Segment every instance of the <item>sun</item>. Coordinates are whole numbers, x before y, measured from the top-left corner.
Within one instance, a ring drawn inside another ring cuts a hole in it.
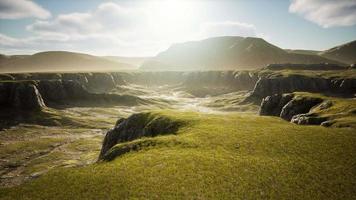
[[[182,40],[187,38],[190,32],[193,25],[192,22],[198,13],[197,10],[197,6],[195,1],[175,0],[167,0],[163,1],[152,1],[147,5],[146,9],[149,11],[150,23],[153,28],[153,32],[164,36],[176,41]]]

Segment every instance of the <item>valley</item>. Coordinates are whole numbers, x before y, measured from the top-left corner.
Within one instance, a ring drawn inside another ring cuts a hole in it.
[[[91,181],[95,181],[94,197],[105,198],[124,197],[128,195],[140,198],[150,198],[156,195],[170,197],[174,195],[183,198],[187,196],[205,197],[224,194],[238,197],[245,190],[245,197],[258,198],[288,197],[289,191],[309,192],[320,198],[330,195],[342,193],[345,198],[355,196],[351,186],[354,175],[352,168],[354,148],[354,130],[356,126],[355,73],[353,69],[331,70],[314,70],[276,69],[267,67],[260,70],[238,71],[148,72],[68,73],[48,73],[2,74],[0,84],[2,106],[0,140],[1,198],[22,198],[24,194],[36,198],[49,198],[58,186],[63,192],[57,198],[64,199],[75,194],[79,198],[88,193],[84,188],[93,186]],[[183,187],[191,181],[198,183],[196,187],[165,193],[175,187],[168,177]],[[342,183],[333,178],[314,180],[325,175],[349,180]],[[339,171],[321,168],[324,164],[339,166]],[[105,192],[108,184],[116,184],[115,189],[111,193]],[[289,188],[295,184],[299,185],[312,180],[315,182],[297,188]],[[304,170],[304,175],[299,177],[292,169]],[[277,172],[284,173],[283,177],[270,176]],[[217,181],[224,178],[224,185],[216,186]],[[156,180],[164,181],[148,189]],[[134,188],[146,188],[143,194]],[[257,173],[261,179],[257,180],[251,175]],[[237,180],[252,186],[236,184]],[[208,189],[197,193],[199,187]],[[187,177],[177,182],[177,177]],[[321,184],[325,192],[319,192]],[[144,182],[134,181],[145,178]],[[273,185],[265,185],[266,180]],[[313,198],[304,194],[304,198]],[[333,157],[334,163],[328,162]]]

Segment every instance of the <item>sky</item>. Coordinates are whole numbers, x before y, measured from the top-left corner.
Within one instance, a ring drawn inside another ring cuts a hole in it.
[[[166,49],[172,44],[194,40],[200,40],[211,37],[234,35],[248,37],[260,37],[273,44],[285,49],[297,49],[324,50],[356,39],[356,0],[222,0],[115,0],[109,1],[85,0],[0,0],[0,54],[32,54],[37,52],[59,50],[80,52],[103,56],[153,56]]]

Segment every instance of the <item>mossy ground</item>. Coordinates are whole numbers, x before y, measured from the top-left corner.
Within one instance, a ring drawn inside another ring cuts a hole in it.
[[[318,126],[300,126],[289,123],[276,117],[262,117],[251,114],[234,113],[230,114],[208,114],[193,112],[161,111],[156,115],[164,115],[174,120],[181,120],[190,122],[179,129],[175,135],[158,136],[153,138],[141,138],[139,141],[148,143],[138,150],[123,155],[110,162],[102,162],[84,167],[53,170],[47,174],[33,181],[17,187],[0,190],[0,198],[5,199],[331,199],[356,199],[355,183],[356,175],[356,136],[353,128],[326,128]],[[149,143],[156,143],[152,147]]]
[[[268,75],[271,77],[278,76],[282,76],[287,77],[291,75],[300,75],[310,77],[335,78],[336,79],[352,78],[352,79],[356,78],[356,70],[349,69],[345,70],[293,70],[289,69],[279,70],[274,70],[264,69],[259,71],[260,75]]]
[[[310,110],[310,114],[311,113],[315,114],[321,117],[327,117],[330,122],[332,123],[331,126],[336,127],[351,127],[356,128],[356,99],[354,98],[346,98],[328,97],[320,94],[303,92],[295,92],[296,97],[300,96],[313,97],[321,98],[325,103],[326,101],[330,102],[331,106],[327,108],[323,109],[319,106],[316,106]]]

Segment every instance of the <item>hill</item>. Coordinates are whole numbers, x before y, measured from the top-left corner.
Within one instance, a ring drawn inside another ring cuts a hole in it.
[[[331,59],[349,64],[355,64],[356,62],[356,40],[353,41],[345,44],[344,44],[337,46],[325,51],[321,52],[319,55],[326,58]]]
[[[285,51],[287,51],[289,53],[305,54],[308,55],[319,55],[317,54],[322,52],[320,51],[314,50],[310,50],[296,49],[285,49]]]
[[[355,175],[353,165],[356,154],[355,138],[352,129],[341,128],[337,130],[314,126],[298,126],[274,117],[259,117],[254,115],[233,113],[228,115],[182,112],[162,111],[162,112],[142,115],[139,122],[166,119],[170,122],[184,122],[176,132],[170,132],[154,137],[146,137],[122,143],[114,147],[113,150],[122,150],[120,155],[110,162],[105,161],[79,168],[64,168],[52,171],[26,184],[17,187],[0,189],[0,199],[7,199],[288,199],[293,196],[297,199],[355,199],[354,185]]]
[[[104,56],[103,58],[117,62],[130,64],[136,68],[137,68],[143,64],[146,60],[150,59],[150,57],[131,57],[115,56]]]
[[[134,67],[131,65],[110,60],[100,57],[80,53],[61,51],[49,51],[45,52],[42,52],[31,55],[16,55],[12,56],[0,55],[0,72],[40,72],[63,71],[116,71],[122,69],[129,69]]]
[[[317,55],[313,55],[294,53],[290,53],[260,38],[232,36],[226,36],[224,37],[219,37],[211,38],[199,41],[192,41],[173,45],[165,51],[160,53],[155,57],[145,62],[140,68],[149,70],[153,69],[158,70],[181,70],[220,69],[249,69],[260,68],[272,63],[302,63],[306,64],[327,63],[340,63]]]

